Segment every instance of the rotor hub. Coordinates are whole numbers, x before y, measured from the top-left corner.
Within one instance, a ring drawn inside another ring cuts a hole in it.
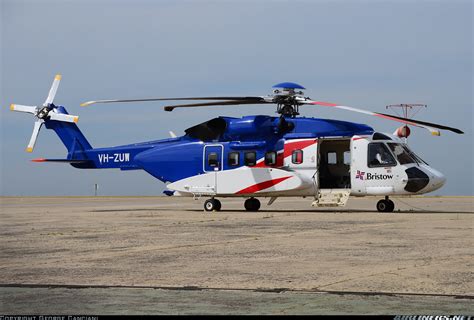
[[[37,112],[36,116],[40,119],[46,119],[48,116],[50,112],[54,107],[54,105],[53,104],[49,104],[44,106]]]
[[[273,97],[273,102],[277,104],[277,113],[284,116],[293,117],[299,115],[299,108],[300,104],[296,97],[301,97],[303,93],[302,91],[296,92],[292,88],[288,89],[284,88],[282,94],[278,94]],[[273,92],[278,91],[277,89]]]

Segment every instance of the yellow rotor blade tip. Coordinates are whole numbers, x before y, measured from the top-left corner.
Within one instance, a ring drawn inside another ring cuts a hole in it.
[[[10,110],[13,111],[14,110],[14,106],[16,105],[12,104],[10,106]]]
[[[61,80],[62,76],[59,74],[58,73],[55,77],[55,80]]]
[[[26,153],[27,152],[31,153],[33,150],[34,149],[29,147],[26,149]]]
[[[77,115],[76,118],[75,116],[73,120],[75,124],[76,123],[78,122],[78,118],[79,118]]]

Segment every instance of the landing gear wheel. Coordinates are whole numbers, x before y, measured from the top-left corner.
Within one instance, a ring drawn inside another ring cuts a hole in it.
[[[378,211],[381,212],[393,212],[395,206],[392,200],[379,200],[376,206]]]
[[[216,199],[214,199],[216,205],[215,209],[216,211],[220,211],[222,206],[220,201]]]
[[[395,205],[393,201],[392,200],[388,200],[389,206],[389,207],[387,212],[393,212],[395,207]]]
[[[255,198],[250,198],[245,201],[244,206],[247,211],[257,211],[260,209],[260,205],[261,205],[259,200]]]
[[[221,209],[221,203],[219,200],[215,199],[209,199],[205,201],[204,206],[205,211],[220,211]]]

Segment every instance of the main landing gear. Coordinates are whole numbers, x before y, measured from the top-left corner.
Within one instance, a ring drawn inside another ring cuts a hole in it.
[[[393,212],[395,207],[394,202],[390,200],[388,196],[385,196],[385,199],[378,201],[377,205],[376,206],[378,211],[381,212]]]
[[[210,198],[212,199],[207,199],[204,204],[204,209],[209,212],[212,211],[220,211],[221,209],[221,202],[214,198]],[[247,211],[257,211],[259,210],[261,205],[259,200],[255,198],[250,198],[245,201],[244,206]]]
[[[260,209],[260,205],[261,205],[259,200],[255,198],[250,198],[245,201],[244,206],[247,211],[257,211]]]
[[[207,211],[220,211],[221,209],[221,203],[219,200],[212,198],[207,200],[206,200],[204,204],[204,209]]]

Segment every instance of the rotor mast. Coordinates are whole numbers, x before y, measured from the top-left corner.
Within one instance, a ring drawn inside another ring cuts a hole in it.
[[[273,89],[274,96],[272,96],[273,102],[277,104],[277,113],[283,116],[295,118],[299,113],[299,107],[302,103],[297,100],[303,97],[304,93],[303,91],[305,88],[298,84],[289,82],[284,82],[273,86],[274,90]]]

